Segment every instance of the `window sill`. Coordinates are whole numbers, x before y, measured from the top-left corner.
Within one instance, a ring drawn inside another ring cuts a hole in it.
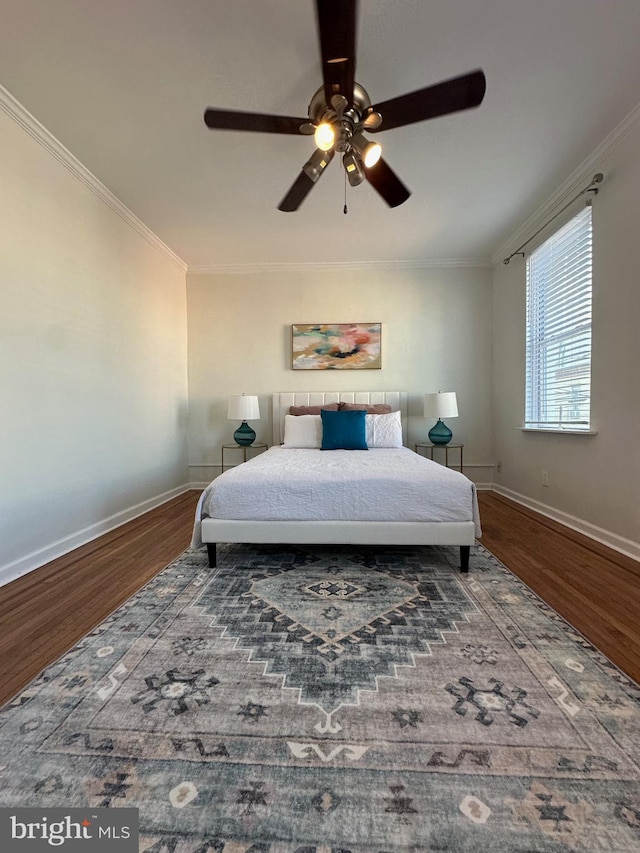
[[[535,433],[544,433],[556,435],[568,435],[593,436],[598,434],[597,430],[554,429],[548,428],[523,427],[516,427],[524,432]]]

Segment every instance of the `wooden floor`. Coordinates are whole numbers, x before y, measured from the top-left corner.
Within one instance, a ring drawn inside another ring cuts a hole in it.
[[[640,683],[640,563],[494,493],[480,492],[479,499],[483,534],[481,542],[544,600],[637,682]]]
[[[0,703],[10,698],[126,600],[189,545],[198,492],[189,492],[0,589]],[[482,491],[479,495],[483,532],[482,543],[632,678],[640,683],[640,564],[492,493]]]

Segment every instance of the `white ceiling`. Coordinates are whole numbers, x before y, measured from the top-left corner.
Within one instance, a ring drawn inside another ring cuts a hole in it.
[[[297,213],[281,213],[276,207],[313,149],[311,138],[208,130],[202,118],[206,106],[303,116],[321,77],[313,0],[0,0],[0,83],[189,266],[340,261],[407,261],[487,258],[550,195],[638,103],[640,88],[640,0],[360,0],[356,77],[375,103],[481,67],[487,76],[487,95],[478,109],[379,134],[386,160],[414,193],[406,204],[390,210],[368,184],[348,191],[349,215],[343,216],[344,180],[336,159]]]

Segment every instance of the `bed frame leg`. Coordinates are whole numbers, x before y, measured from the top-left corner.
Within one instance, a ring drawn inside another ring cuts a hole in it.
[[[470,546],[460,546],[460,568],[461,572],[465,573],[469,572]]]
[[[215,543],[207,543],[208,560],[210,568],[215,568],[217,564],[217,547]]]

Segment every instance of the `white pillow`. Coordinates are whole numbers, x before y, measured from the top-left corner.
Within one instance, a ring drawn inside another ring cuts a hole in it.
[[[320,448],[322,443],[322,421],[320,415],[304,415],[296,416],[287,414],[285,417],[284,439],[283,446],[291,448]]]
[[[400,411],[395,411],[388,414],[374,415],[367,414],[365,419],[366,427],[366,441],[369,448],[394,447],[403,447],[403,441],[401,415]]]

